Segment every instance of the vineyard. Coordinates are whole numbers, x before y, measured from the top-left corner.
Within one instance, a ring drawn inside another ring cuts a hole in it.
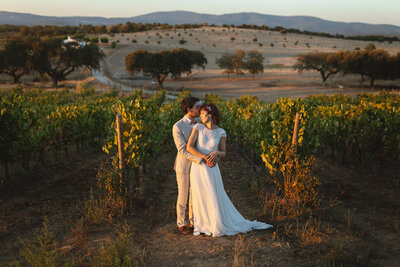
[[[258,172],[257,177],[249,181],[251,189],[261,202],[265,221],[304,217],[328,207],[320,193],[321,181],[312,173],[317,160],[327,158],[336,164],[356,166],[363,169],[378,169],[391,168],[393,162],[400,160],[400,94],[383,92],[378,94],[360,94],[354,97],[344,95],[324,96],[312,96],[302,99],[279,98],[275,103],[264,103],[255,97],[243,96],[239,99],[225,100],[214,94],[207,94],[204,101],[215,103],[222,113],[221,127],[227,131],[228,139]],[[123,217],[141,210],[137,203],[144,203],[158,188],[154,163],[165,155],[175,155],[172,139],[172,125],[181,118],[180,101],[190,93],[184,90],[175,101],[166,101],[166,91],[161,91],[150,97],[144,97],[139,90],[127,96],[118,96],[117,91],[102,94],[86,93],[77,94],[64,90],[56,91],[17,89],[0,91],[0,144],[2,169],[0,188],[7,185],[17,175],[12,171],[20,167],[28,172],[43,168],[43,159],[47,154],[57,158],[69,158],[71,154],[83,152],[92,149],[105,151],[109,159],[100,164],[97,175],[98,201],[105,201],[106,217]],[[115,119],[116,114],[122,114],[125,163],[127,170],[124,176],[126,180],[120,179],[117,154],[118,144]],[[300,114],[300,125],[296,151],[291,146],[296,112]]]

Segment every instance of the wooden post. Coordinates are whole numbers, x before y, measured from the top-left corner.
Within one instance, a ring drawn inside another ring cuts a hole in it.
[[[117,114],[116,119],[117,130],[118,140],[118,152],[119,162],[120,176],[123,181],[124,179],[124,167],[125,169],[124,162],[124,153],[123,134],[123,129],[122,116],[121,114]]]
[[[293,135],[292,142],[292,147],[294,154],[296,154],[298,138],[298,131],[299,125],[300,113],[298,112],[297,111],[295,119],[295,123]]]

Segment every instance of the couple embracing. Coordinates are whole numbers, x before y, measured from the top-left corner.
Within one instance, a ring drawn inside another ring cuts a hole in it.
[[[172,130],[174,141],[178,151],[175,163],[175,169],[178,187],[177,212],[177,219],[178,231],[183,234],[189,234],[193,232],[194,237],[201,234],[216,237],[226,235],[234,235],[238,233],[245,233],[255,229],[270,229],[272,225],[260,222],[247,220],[238,212],[225,192],[219,167],[217,162],[226,155],[226,142],[227,136],[225,130],[219,127],[220,114],[216,106],[211,103],[203,104],[197,97],[187,97],[181,103],[181,109],[185,115],[182,119],[175,123]],[[189,195],[189,226],[185,221],[185,215],[188,199]]]

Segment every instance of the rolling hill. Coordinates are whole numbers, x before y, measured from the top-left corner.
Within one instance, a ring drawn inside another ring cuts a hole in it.
[[[324,20],[316,17],[304,16],[279,16],[256,13],[238,13],[218,15],[203,14],[185,11],[156,12],[138,16],[121,18],[87,17],[77,16],[67,17],[44,16],[22,13],[0,11],[0,24],[23,25],[78,25],[82,24],[103,25],[109,25],[121,23],[132,22],[151,23],[155,22],[172,24],[199,23],[205,23],[219,25],[227,24],[240,25],[244,24],[265,25],[270,27],[281,26],[287,28],[292,28],[316,32],[324,32],[332,34],[357,35],[375,35],[400,36],[400,26],[384,24],[371,24],[354,22],[350,23]]]

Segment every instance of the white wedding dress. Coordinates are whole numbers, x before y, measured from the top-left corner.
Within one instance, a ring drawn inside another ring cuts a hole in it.
[[[194,220],[194,230],[193,235],[198,235],[201,233],[215,237],[226,235],[234,235],[238,233],[245,233],[255,229],[264,229],[271,228],[272,225],[256,221],[250,221],[245,219],[234,206],[225,191],[224,188],[220,171],[218,164],[212,168],[203,163],[200,164],[192,163],[190,173],[190,181],[192,197],[192,201]],[[219,128],[212,130],[208,129],[202,124],[197,124],[194,126],[198,131],[198,137],[196,143],[197,150],[205,154],[207,154],[218,149],[219,142],[222,137],[226,137],[225,129]]]

